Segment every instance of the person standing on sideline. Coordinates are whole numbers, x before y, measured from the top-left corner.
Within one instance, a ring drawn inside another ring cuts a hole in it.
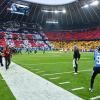
[[[100,47],[99,45],[96,51],[95,49],[94,56],[94,65],[93,72],[91,78],[89,91],[92,92],[93,92],[93,86],[95,78],[97,75],[98,74],[100,74]]]
[[[1,66],[3,66],[2,57],[3,51],[3,47],[0,46],[0,60]]]
[[[78,62],[80,58],[80,55],[78,47],[75,45],[74,48],[73,61],[74,74],[78,74]]]
[[[11,62],[11,51],[8,45],[7,45],[3,52],[4,53],[5,63],[6,71],[8,69]]]

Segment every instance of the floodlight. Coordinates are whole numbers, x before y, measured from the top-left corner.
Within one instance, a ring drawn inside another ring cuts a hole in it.
[[[99,4],[99,0],[98,2],[97,0],[93,2],[89,5],[93,6],[97,6]]]
[[[54,13],[57,14],[60,12],[56,10],[55,9]]]
[[[60,22],[56,21],[52,21],[54,20],[50,21],[46,21],[47,24],[58,24]]]
[[[82,7],[83,8],[88,8],[90,6],[87,4]]]
[[[66,11],[65,8],[64,10],[63,8],[62,13],[64,13],[65,15]]]

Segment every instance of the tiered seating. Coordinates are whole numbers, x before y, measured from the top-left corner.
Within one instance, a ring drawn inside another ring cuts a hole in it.
[[[36,39],[42,39],[42,37],[38,34],[33,34],[33,38]]]
[[[0,32],[0,38],[4,38],[5,36],[5,32]]]
[[[33,35],[31,34],[26,34],[26,36],[28,39],[29,40],[33,40]]]
[[[13,40],[15,47],[20,48],[23,43],[23,41],[17,40]]]
[[[29,43],[30,43],[32,47],[36,47],[37,46],[35,41],[33,40],[32,42],[30,39]]]
[[[46,45],[44,41],[42,41],[44,40],[43,36],[44,38],[44,34],[42,37],[42,34],[36,34],[38,33],[32,34],[24,34],[20,33],[22,34],[18,33],[13,33],[9,32],[11,33],[4,32],[0,32],[0,45],[3,46],[7,45],[7,44],[11,46],[11,47],[15,47],[14,46],[18,48],[22,47],[20,46],[27,47],[30,45],[32,47],[42,47],[47,46],[47,43]],[[28,43],[25,42],[26,40],[27,42]],[[43,38],[43,40],[41,39]]]
[[[17,39],[20,38],[20,35],[16,33],[11,33],[13,39]]]
[[[71,41],[67,42],[50,42],[53,44],[54,48],[58,49],[62,49],[63,47],[63,49],[72,51],[73,49],[74,44],[76,43],[76,44],[79,48],[81,51],[88,51],[96,49],[97,46],[100,45],[100,41]]]
[[[6,43],[6,41],[3,37],[3,39],[0,39],[0,46],[6,47],[4,46],[8,45]]]
[[[42,42],[43,41],[39,42],[36,43],[38,47],[44,47],[46,45]]]
[[[65,39],[65,33],[53,32],[49,33],[46,33],[46,35],[50,41],[55,41],[56,40],[57,41]]]
[[[0,46],[4,46],[2,47],[6,46],[5,33],[6,32],[0,32]]]
[[[100,39],[100,30],[93,30],[93,31],[79,32],[65,32],[67,33],[62,32],[58,33],[60,32],[50,32],[46,33],[46,37],[47,36],[49,41],[55,41],[68,40],[68,41],[73,40],[89,40]]]

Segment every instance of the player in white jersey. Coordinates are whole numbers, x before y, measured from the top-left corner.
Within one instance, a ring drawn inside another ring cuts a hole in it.
[[[92,92],[93,92],[93,88],[94,80],[97,74],[100,74],[100,47],[99,45],[96,51],[95,49],[94,56],[94,64],[93,73],[91,77],[90,86],[89,90]]]

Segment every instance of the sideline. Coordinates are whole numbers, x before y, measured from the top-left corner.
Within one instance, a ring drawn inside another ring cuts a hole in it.
[[[4,67],[0,68],[0,72],[3,78],[4,79],[11,90],[16,99],[17,100],[84,100],[79,97],[69,92],[54,84],[33,73],[22,67],[12,62],[9,69],[6,71]]]

